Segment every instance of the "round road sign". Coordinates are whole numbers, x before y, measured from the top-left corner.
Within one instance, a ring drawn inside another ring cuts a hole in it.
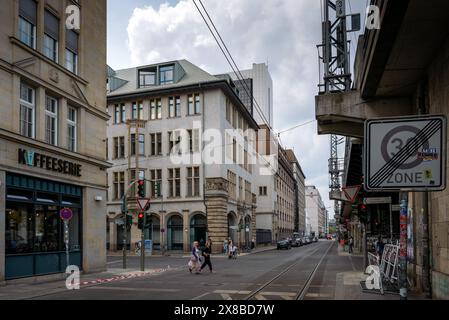
[[[71,210],[67,208],[64,208],[60,210],[60,218],[63,220],[69,220],[73,217],[73,213],[72,210]]]

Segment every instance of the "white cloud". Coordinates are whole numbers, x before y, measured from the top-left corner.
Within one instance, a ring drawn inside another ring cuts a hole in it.
[[[321,40],[320,3],[316,0],[244,0],[202,0],[238,65],[242,69],[248,68],[255,62],[268,62],[274,85],[275,128],[280,130],[314,118],[315,108],[314,97],[317,93],[318,75],[318,62],[316,46]],[[183,0],[172,6],[165,3],[156,9],[150,6],[135,9],[128,25],[129,48],[133,65],[139,65],[184,58],[212,73],[223,73],[231,70],[191,0]],[[308,183],[317,183],[327,207],[332,204],[328,199],[327,165],[329,156],[329,137],[317,135],[316,125],[310,125],[298,129],[282,136],[284,146],[294,148],[308,178]]]

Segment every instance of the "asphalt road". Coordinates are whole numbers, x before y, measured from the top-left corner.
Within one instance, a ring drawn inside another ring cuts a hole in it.
[[[52,300],[56,299],[69,300],[102,300],[106,299],[135,300],[275,300],[314,299],[333,299],[336,288],[336,272],[347,269],[347,258],[342,265],[338,263],[339,259],[336,242],[324,241],[289,250],[272,250],[238,257],[235,261],[224,258],[213,258],[214,273],[209,273],[207,268],[200,274],[190,274],[187,266],[188,258],[176,257],[151,257],[146,260],[147,268],[166,268],[167,270],[160,274],[144,277],[128,279],[84,287],[79,290],[67,291],[44,295],[33,298],[41,300]],[[120,257],[113,257],[108,259],[108,268],[121,268],[122,261]],[[129,257],[128,264],[130,268],[138,268],[140,262],[139,257]]]

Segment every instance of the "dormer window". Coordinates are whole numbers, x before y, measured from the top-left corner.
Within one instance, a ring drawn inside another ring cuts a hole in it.
[[[172,84],[174,81],[174,65],[170,65],[172,66],[167,66],[161,67],[159,72],[160,78],[160,83],[161,85],[166,84]]]
[[[140,70],[139,73],[139,88],[144,88],[156,85],[156,71],[146,70]]]

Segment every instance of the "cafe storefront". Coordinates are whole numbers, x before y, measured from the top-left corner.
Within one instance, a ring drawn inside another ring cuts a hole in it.
[[[65,272],[66,266],[66,256],[64,240],[64,224],[59,215],[59,211],[64,208],[72,209],[73,216],[69,224],[69,250],[70,264],[78,266],[82,269],[82,188],[78,186],[6,172],[5,231],[5,279],[7,280]]]

